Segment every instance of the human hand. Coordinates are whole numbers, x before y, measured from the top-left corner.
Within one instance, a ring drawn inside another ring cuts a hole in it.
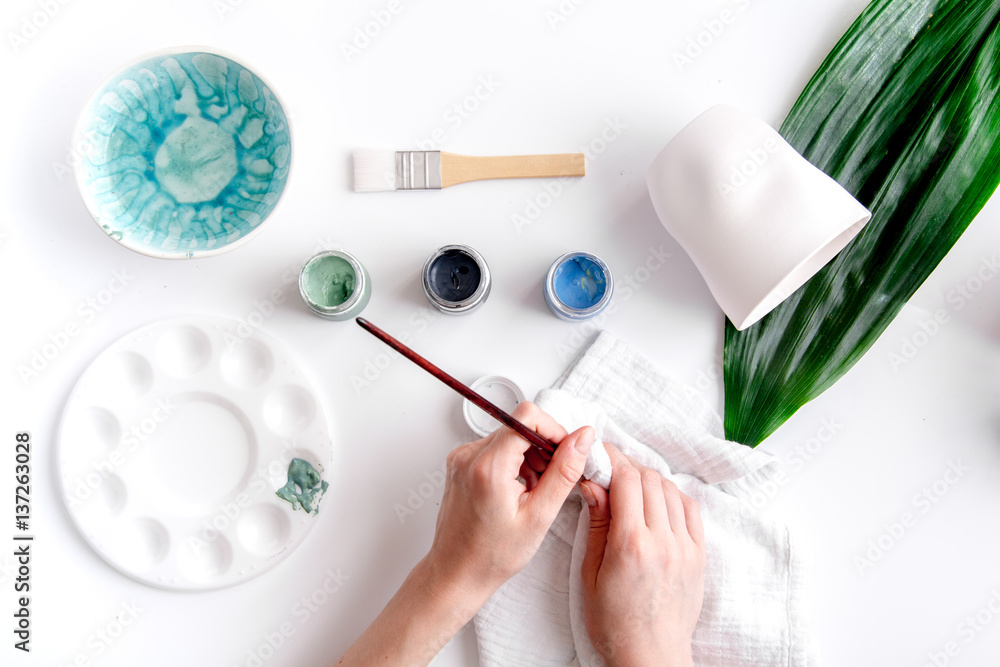
[[[584,427],[570,434],[549,415],[530,402],[521,402],[513,413],[514,417],[547,439],[559,445],[546,467],[529,443],[504,426],[481,440],[458,446],[447,458],[447,479],[432,546],[424,563],[430,568],[432,584],[440,593],[454,597],[456,604],[477,610],[500,585],[523,568],[535,554],[564,501],[580,479],[594,436],[593,428]],[[527,485],[517,480],[519,473],[526,478]]]
[[[609,491],[589,481],[581,482],[581,492],[590,507],[590,531],[582,571],[585,618],[588,633],[595,648],[612,667],[692,665],[691,638],[703,604],[705,551],[703,527],[698,504],[654,470],[635,464],[612,445],[605,445],[614,467]]]
[[[462,628],[502,583],[522,569],[535,554],[564,501],[580,478],[595,434],[588,426],[569,434],[554,419],[531,403],[521,402],[512,416],[558,446],[547,465],[528,442],[504,427],[485,438],[456,448],[448,455],[446,483],[432,547],[375,620],[336,664],[348,667],[387,665],[394,667],[422,667],[428,664],[443,646]],[[519,472],[526,483],[518,481]]]

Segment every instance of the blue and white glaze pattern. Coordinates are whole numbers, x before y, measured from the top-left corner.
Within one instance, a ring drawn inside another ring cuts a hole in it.
[[[85,155],[76,175],[85,204],[99,225],[115,240],[138,252],[162,258],[188,258],[220,253],[258,228],[275,207],[287,182],[291,156],[291,143],[286,114],[270,89],[252,72],[233,60],[215,54],[195,51],[151,57],[118,73],[95,94],[81,116],[77,140]]]

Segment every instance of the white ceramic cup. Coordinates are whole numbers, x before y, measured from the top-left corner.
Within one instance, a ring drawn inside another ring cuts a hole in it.
[[[646,175],[652,203],[662,224],[686,250],[705,279],[715,299],[738,330],[746,329],[765,315],[795,291],[846,246],[870,219],[872,214],[835,181],[807,161],[766,123],[736,108],[720,104],[708,110],[682,129],[655,158]]]

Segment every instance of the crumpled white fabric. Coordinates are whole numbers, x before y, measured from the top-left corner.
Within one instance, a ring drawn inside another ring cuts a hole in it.
[[[668,477],[700,503],[706,532],[705,602],[693,639],[695,666],[741,667],[778,665],[793,667],[817,664],[801,610],[803,594],[802,565],[785,526],[758,514],[747,500],[750,494],[775,475],[779,461],[765,452],[725,440],[720,418],[696,393],[656,369],[649,361],[607,332],[603,332],[551,390],[542,390],[535,401],[569,430],[588,424],[594,426],[598,437]],[[564,505],[532,563],[495,593],[474,619],[482,667],[600,666],[604,664],[589,641],[584,622],[580,570],[586,547],[590,516],[577,490]],[[610,469],[610,461],[595,452],[588,462],[588,475],[600,484]]]

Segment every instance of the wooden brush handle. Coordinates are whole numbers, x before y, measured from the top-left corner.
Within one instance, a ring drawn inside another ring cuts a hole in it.
[[[583,153],[539,155],[476,157],[453,154],[441,151],[441,188],[462,183],[480,180],[510,178],[575,177],[585,175],[585,162]]]

